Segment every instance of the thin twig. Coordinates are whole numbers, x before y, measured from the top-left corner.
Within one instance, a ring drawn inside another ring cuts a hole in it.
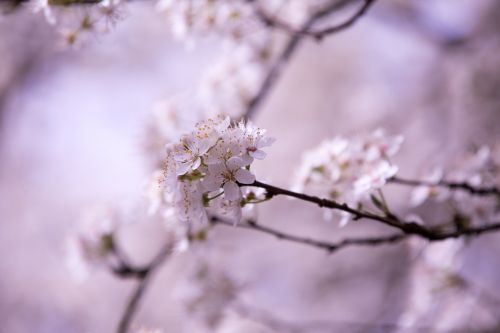
[[[278,195],[283,195],[299,199],[304,201],[313,203],[319,206],[342,211],[347,212],[353,215],[355,220],[363,218],[373,220],[398,229],[404,233],[410,235],[417,235],[430,241],[435,241],[466,236],[481,235],[479,234],[500,230],[500,223],[497,222],[478,227],[464,228],[459,230],[445,231],[441,231],[439,227],[432,229],[416,223],[403,220],[391,213],[384,215],[378,215],[353,208],[344,203],[338,203],[334,201],[313,196],[284,189],[257,181],[253,183],[245,186],[253,186],[265,189],[269,198]]]
[[[484,196],[488,196],[492,195],[500,197],[500,188],[493,186],[474,186],[466,182],[457,182],[441,180],[437,182],[435,182],[420,180],[406,179],[397,177],[389,178],[389,182],[397,184],[412,186],[418,186],[441,187],[448,188],[452,190],[462,190],[468,192],[473,195]]]
[[[310,37],[320,40],[326,36],[342,31],[350,27],[356,23],[369,9],[375,2],[377,0],[363,0],[363,5],[351,16],[345,21],[339,24],[322,29],[312,30],[312,24],[297,29],[285,22],[271,16],[259,7],[257,11],[258,16],[269,26],[279,28],[295,36]],[[334,10],[330,10],[327,14],[329,14]]]
[[[249,103],[245,112],[242,118],[249,119],[253,118],[258,108],[266,97],[267,97],[281,74],[283,69],[289,61],[306,35],[300,34],[294,34],[289,39],[281,53],[274,62],[270,69],[259,90]],[[300,30],[308,31],[317,21],[343,6],[347,1],[342,1],[340,2],[336,1],[320,10],[310,17],[302,26]],[[256,8],[256,12],[261,19],[265,18],[259,14],[260,10]],[[264,21],[264,23],[269,24]]]
[[[314,247],[332,253],[349,246],[374,246],[386,244],[394,244],[407,238],[413,234],[400,233],[386,236],[359,238],[349,238],[336,242],[328,242],[305,237],[295,236],[257,223],[257,222],[250,220],[243,223],[236,224],[232,222],[224,220],[218,217],[212,217],[210,222],[216,225],[222,225],[244,229],[252,230],[270,235],[279,239],[305,245]],[[500,223],[495,223],[480,227],[472,228],[444,233],[436,234],[430,238],[424,237],[429,241],[433,242],[452,238],[456,238],[466,236],[476,236],[481,234],[500,230]]]
[[[297,236],[288,234],[278,230],[258,224],[257,222],[250,220],[243,223],[235,224],[229,221],[223,220],[217,217],[212,217],[211,222],[217,224],[228,226],[233,226],[239,228],[252,230],[268,234],[279,239],[293,242],[315,247],[325,250],[329,253],[332,253],[345,247],[353,245],[364,245],[369,246],[400,242],[409,235],[400,233],[388,236],[373,237],[365,238],[355,238],[347,239],[334,243],[316,240],[311,238]]]
[[[283,195],[296,198],[305,201],[317,204],[319,207],[323,207],[333,209],[344,211],[352,214],[354,219],[356,220],[364,218],[380,222],[386,225],[399,229],[405,233],[410,234],[416,234],[428,238],[432,238],[432,233],[424,227],[414,222],[407,222],[401,220],[392,214],[385,216],[379,215],[353,208],[344,203],[339,203],[334,201],[313,196],[284,189],[257,181],[247,186],[253,186],[263,188],[267,191],[267,196]]]
[[[117,329],[117,333],[127,333],[131,322],[138,308],[139,302],[144,294],[147,287],[154,271],[160,267],[162,263],[166,260],[172,249],[170,242],[168,242],[161,250],[141,274],[136,275],[137,279],[139,280],[135,290],[130,297],[121,318]]]

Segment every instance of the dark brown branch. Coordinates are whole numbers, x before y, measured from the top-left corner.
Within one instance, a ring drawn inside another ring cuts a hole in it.
[[[436,241],[451,238],[456,238],[464,236],[474,236],[489,232],[500,230],[500,223],[492,223],[484,226],[467,228],[450,231],[442,231],[438,228],[432,229],[416,223],[415,222],[405,221],[390,213],[386,215],[378,215],[353,208],[344,203],[338,203],[334,201],[313,196],[284,189],[257,181],[247,186],[253,186],[265,189],[269,198],[278,195],[282,195],[291,197],[316,204],[320,207],[324,207],[347,212],[353,215],[355,220],[363,218],[373,220],[398,229],[408,235],[417,235],[430,241]]]
[[[263,22],[269,26],[279,28],[295,36],[310,37],[320,40],[326,36],[342,31],[350,27],[356,23],[369,9],[375,2],[377,0],[363,0],[363,5],[351,16],[345,21],[336,25],[322,29],[312,30],[312,24],[298,29],[291,26],[287,23],[271,16],[260,8],[257,8],[257,13]],[[331,9],[325,16],[333,11]]]
[[[138,284],[128,301],[125,309],[121,318],[117,329],[117,333],[127,333],[131,322],[138,308],[139,303],[152,277],[152,273],[161,266],[171,252],[172,248],[171,244],[166,244],[145,269],[131,269],[133,274],[131,275],[139,279]],[[113,270],[116,274],[117,271]]]
[[[412,186],[419,186],[440,187],[447,188],[453,190],[462,190],[468,192],[473,195],[484,196],[488,196],[492,195],[500,197],[500,189],[496,187],[492,186],[474,186],[466,182],[455,182],[442,180],[437,182],[433,182],[421,180],[417,180],[407,179],[396,177],[389,179],[390,182],[397,184]]]
[[[223,220],[217,217],[212,217],[211,221],[213,224],[217,224],[252,230],[267,234],[275,237],[279,239],[293,242],[315,247],[325,250],[330,253],[332,253],[345,247],[353,245],[362,245],[371,246],[398,242],[409,236],[405,234],[400,233],[388,236],[373,237],[365,238],[359,238],[345,239],[336,243],[321,241],[310,238],[297,236],[288,234],[272,228],[261,225],[254,221],[247,221],[243,223],[235,224],[231,222]]]
[[[274,62],[270,69],[259,90],[249,103],[245,112],[242,118],[249,119],[254,117],[256,111],[263,101],[269,94],[272,88],[281,74],[283,69],[289,61],[292,56],[295,52],[305,36],[302,34],[294,34],[288,41],[280,54]],[[328,15],[350,1],[343,1],[339,2],[337,1],[320,10],[313,15],[305,22],[301,28],[301,30],[307,31],[320,19]],[[256,12],[263,20],[263,16],[259,15],[259,11],[257,8]],[[264,23],[270,26],[265,20]]]
[[[416,223],[403,221],[391,214],[386,216],[378,215],[353,208],[344,203],[339,203],[332,200],[325,199],[276,187],[274,186],[257,181],[249,185],[252,186],[263,188],[267,191],[267,196],[283,195],[296,198],[305,201],[317,204],[320,207],[322,207],[339,210],[352,214],[355,220],[364,218],[380,222],[386,225],[399,229],[407,234],[416,234],[426,238],[432,238],[432,232],[424,227]]]
[[[364,4],[354,15],[344,22],[338,25],[315,31],[308,32],[306,31],[300,32],[302,33],[309,34],[315,38],[320,39],[327,35],[333,34],[339,32],[348,28],[355,24],[358,19],[362,17],[376,0],[364,0]]]
[[[143,295],[145,291],[149,281],[149,274],[145,274],[144,277],[140,278],[138,284],[136,288],[130,297],[128,301],[125,309],[119,323],[117,330],[118,333],[127,333],[132,319],[138,307],[139,302]]]

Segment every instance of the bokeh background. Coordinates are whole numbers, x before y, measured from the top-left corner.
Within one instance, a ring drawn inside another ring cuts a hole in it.
[[[172,39],[165,21],[150,2],[129,4],[125,17],[110,33],[96,38],[77,50],[65,48],[43,17],[21,9],[0,18],[0,253],[0,333],[112,332],[135,282],[116,278],[107,271],[97,271],[83,283],[75,283],[65,264],[64,242],[84,211],[97,203],[117,206],[132,220],[142,220],[140,209],[144,208],[143,185],[152,168],[144,148],[153,102],[191,89],[217,56],[217,48],[207,41],[191,49]],[[500,3],[493,0],[423,0],[414,2],[381,0],[353,28],[319,42],[308,40],[301,46],[254,120],[277,139],[265,160],[255,165],[259,179],[290,188],[293,174],[303,151],[334,135],[357,135],[383,126],[391,133],[405,135],[405,142],[397,160],[401,175],[417,176],[432,165],[445,165],[470,145],[493,144],[500,139]],[[241,286],[238,297],[254,308],[282,321],[266,324],[230,310],[217,332],[290,332],[290,326],[301,332],[400,332],[431,331],[433,320],[422,321],[422,329],[405,329],[396,325],[407,306],[412,256],[405,243],[373,248],[352,247],[330,256],[318,250],[284,242],[249,231],[219,227],[209,234],[208,243],[196,246]],[[167,332],[196,332],[178,297],[194,258],[189,253],[173,257],[157,274],[133,323],[162,328]],[[278,198],[258,207],[259,222],[294,233],[334,241],[346,236],[383,234],[387,229],[368,223],[353,223],[341,229],[335,221],[323,221],[322,212],[309,204]],[[493,234],[469,242],[463,273],[499,300],[498,236]],[[120,231],[120,243],[137,264],[149,261],[163,241],[161,224],[134,222]],[[492,307],[491,318],[478,324],[473,320],[479,316],[472,311],[467,324],[457,322],[442,331],[475,332],[499,332],[500,307]],[[395,209],[407,213],[409,189],[390,187],[387,194]],[[434,212],[425,205],[416,212],[430,218]]]

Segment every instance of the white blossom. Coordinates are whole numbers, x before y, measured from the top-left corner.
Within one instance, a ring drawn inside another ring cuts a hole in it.
[[[249,171],[243,168],[246,165],[242,158],[233,156],[227,162],[214,164],[208,166],[208,174],[204,182],[205,188],[209,191],[214,191],[222,187],[224,191],[225,197],[229,200],[238,200],[241,196],[241,191],[237,183],[246,184],[252,184],[255,180],[254,175]]]
[[[179,149],[178,148],[173,158],[177,161],[177,175],[183,175],[190,171],[194,171],[200,167],[202,162],[202,156],[206,154],[208,149],[216,142],[209,137],[185,136],[181,139],[181,145]]]
[[[95,35],[109,31],[110,26],[114,25],[118,20],[122,18],[122,12],[123,2],[119,0],[104,0],[94,4],[85,4],[76,3],[72,0],[30,0],[29,5],[34,13],[43,13],[47,22],[52,25],[62,38],[65,46],[78,47],[84,44]]]
[[[403,140],[401,136],[389,136],[382,130],[378,129],[369,135],[362,137],[357,137],[350,140],[339,136],[323,142],[314,150],[304,153],[301,164],[297,170],[294,188],[299,191],[313,192],[314,194],[351,205],[355,207],[385,185],[387,181],[397,173],[398,167],[391,162],[390,158],[396,154],[400,147]],[[341,217],[340,224],[344,225],[350,220],[350,214],[343,212],[335,213]]]
[[[431,331],[453,331],[471,325],[483,327],[492,327],[496,322],[496,315],[488,299],[482,297],[483,292],[464,273],[463,261],[464,241],[452,239],[430,244],[424,240],[415,238],[409,241],[410,250],[418,255],[413,261],[409,283],[409,292],[407,301],[398,323],[404,331],[408,330],[412,332],[418,327],[427,327]]]
[[[385,185],[386,181],[395,175],[398,171],[398,167],[393,165],[386,161],[382,161],[367,173],[355,181],[353,185],[355,194],[360,197],[366,193],[369,193],[381,188]]]
[[[204,206],[203,193],[200,182],[188,180],[178,181],[177,188],[175,206],[178,218],[183,222],[190,223],[197,222],[205,223],[208,221],[207,214]]]
[[[430,197],[443,200],[447,198],[450,192],[445,188],[437,186],[420,185],[420,186],[415,187],[411,194],[411,199],[410,201],[413,206],[417,206],[422,204]],[[439,167],[436,167],[427,175],[421,178],[425,182],[438,184],[442,180],[443,176],[443,169]]]
[[[178,143],[171,143],[167,145],[167,154],[164,166],[163,192],[168,194],[179,219],[184,222],[207,221],[207,209],[211,209],[215,213],[232,216],[236,222],[241,219],[242,194],[240,188],[240,184],[250,184],[255,181],[255,177],[250,170],[250,166],[254,159],[253,154],[262,159],[265,155],[262,149],[272,144],[274,140],[265,136],[265,130],[259,128],[250,123],[242,123],[230,125],[229,117],[219,116],[197,123],[191,133],[182,135]],[[152,195],[154,208],[158,205],[158,197],[153,190]],[[164,195],[160,200],[166,200]]]
[[[275,138],[265,136],[266,130],[257,127],[250,122],[244,123],[243,121],[238,124],[238,128],[242,133],[242,140],[247,154],[252,158],[259,159],[264,159],[266,156],[266,152],[261,149],[270,146],[275,142]]]
[[[44,15],[47,22],[53,25],[56,23],[56,19],[53,12],[51,7],[50,0],[32,0],[31,2],[30,0],[30,5],[34,13],[42,12]]]
[[[473,195],[467,191],[456,188],[452,189],[446,187],[446,182],[457,183],[463,183],[475,187],[496,187],[500,186],[500,180],[497,175],[500,168],[500,164],[496,158],[494,153],[499,151],[495,148],[491,148],[487,146],[481,146],[474,152],[461,156],[457,163],[451,167],[446,172],[440,167],[436,168],[428,175],[422,178],[424,182],[437,185],[426,185],[418,186],[412,191],[411,202],[415,205],[421,204],[428,200],[443,202],[452,209],[453,218],[464,226],[471,225],[480,225],[497,220],[500,216],[500,209],[497,198],[493,196],[481,196]],[[439,182],[443,183],[438,187]]]

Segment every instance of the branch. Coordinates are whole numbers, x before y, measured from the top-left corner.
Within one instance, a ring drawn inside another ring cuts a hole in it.
[[[288,41],[286,45],[271,67],[259,90],[249,103],[245,112],[242,118],[251,119],[263,101],[269,94],[272,88],[281,74],[283,69],[289,61],[305,36],[304,34],[294,34]],[[334,2],[311,16],[303,25],[300,30],[308,31],[317,21],[343,6],[351,0],[345,0],[338,2]],[[256,12],[266,25],[272,26],[262,14],[260,9],[256,8]]]
[[[410,234],[416,234],[426,238],[432,238],[432,233],[424,227],[414,222],[406,222],[399,219],[399,218],[392,214],[385,216],[379,215],[353,208],[344,203],[339,203],[332,200],[325,199],[276,187],[274,186],[257,181],[248,185],[266,189],[268,197],[272,197],[276,195],[283,195],[296,198],[305,201],[317,204],[318,206],[347,212],[353,215],[355,220],[363,218],[369,219],[380,222],[386,225],[399,229],[405,233]]]
[[[314,203],[319,206],[342,211],[347,212],[353,215],[355,219],[359,219],[364,218],[380,222],[384,224],[398,229],[408,235],[416,235],[431,241],[436,241],[451,238],[456,238],[464,236],[473,236],[499,230],[500,228],[500,222],[492,223],[479,227],[464,228],[459,230],[455,230],[443,232],[439,227],[432,229],[413,222],[405,221],[393,214],[389,212],[385,215],[379,215],[363,211],[363,210],[353,208],[344,203],[338,203],[334,201],[313,196],[284,189],[257,181],[248,185],[239,185],[242,186],[253,186],[262,188],[266,190],[268,199],[278,195],[283,195]]]
[[[260,8],[257,8],[257,14],[264,23],[272,27],[277,27],[295,36],[310,37],[320,40],[326,36],[332,34],[342,31],[350,27],[356,23],[368,10],[375,2],[377,0],[363,0],[363,5],[350,17],[345,21],[339,24],[329,27],[317,30],[312,30],[311,28],[312,24],[301,28],[297,29],[285,22],[271,16]],[[330,10],[325,16],[334,10]]]
[[[500,189],[494,186],[483,187],[479,186],[474,186],[466,182],[456,182],[441,180],[438,182],[433,182],[421,180],[417,180],[407,179],[396,177],[392,177],[389,181],[396,184],[411,186],[421,186],[438,187],[442,187],[447,188],[451,190],[462,190],[468,192],[473,195],[482,196],[488,196],[492,195],[496,196],[500,198]]]
[[[408,235],[399,233],[394,235],[377,237],[345,239],[339,242],[335,243],[326,242],[312,239],[313,238],[302,237],[288,234],[275,229],[264,226],[254,221],[250,220],[240,224],[235,224],[231,222],[223,220],[218,217],[212,217],[210,223],[228,226],[232,226],[243,229],[249,229],[273,236],[279,239],[302,244],[322,249],[330,253],[332,253],[345,247],[353,245],[362,245],[371,246],[398,242],[409,236]]]
[[[131,275],[126,275],[120,274],[120,271],[112,270],[121,277],[126,276],[134,276],[139,280],[136,288],[130,297],[121,318],[117,329],[117,333],[127,333],[132,319],[138,308],[139,302],[143,295],[148,285],[154,271],[161,266],[162,263],[166,260],[172,249],[170,242],[168,242],[145,269],[133,269],[128,266],[128,268],[132,271]]]

